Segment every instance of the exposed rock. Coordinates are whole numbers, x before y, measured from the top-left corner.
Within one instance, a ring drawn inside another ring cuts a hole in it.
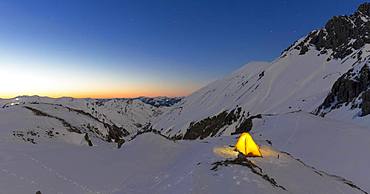
[[[200,121],[195,123],[191,123],[184,136],[183,139],[187,139],[189,140],[196,139],[198,138],[203,139],[210,136],[215,136],[219,131],[219,130],[228,125],[230,125],[235,122],[240,118],[241,114],[241,108],[239,107],[229,112],[225,111],[215,116],[206,118]]]
[[[63,126],[65,126],[66,127],[68,131],[77,133],[81,134],[81,132],[78,128],[73,126],[69,123],[67,122],[63,119],[46,113],[36,109],[28,106],[23,106],[27,109],[32,111],[35,115],[39,116],[43,116],[53,118],[60,121],[61,123],[62,121]]]
[[[239,155],[239,157],[235,159],[231,160],[219,161],[212,164],[213,166],[210,170],[217,171],[219,167],[224,166],[235,165],[239,165],[247,167],[251,170],[251,172],[261,177],[268,182],[273,186],[279,188],[283,190],[287,190],[286,188],[281,185],[278,184],[275,179],[271,177],[267,174],[265,174],[261,168],[245,157]]]
[[[308,53],[309,48],[308,50],[308,46],[304,45],[302,45],[299,55],[304,55],[307,51]]]
[[[253,119],[258,118],[262,118],[262,115],[261,114],[257,114],[259,115],[252,116],[248,118],[243,120],[239,125],[239,126],[236,127],[235,132],[231,133],[233,134],[231,135],[238,134],[245,132],[249,132],[252,129],[253,125]]]
[[[67,109],[70,111],[76,112],[77,114],[81,114],[86,116],[104,125],[105,128],[108,129],[108,134],[105,138],[106,141],[111,142],[112,142],[113,139],[116,144],[117,142],[117,147],[120,148],[125,141],[123,138],[124,137],[129,135],[129,132],[125,129],[123,127],[119,127],[112,123],[113,124],[106,123],[104,120],[102,121],[95,117],[89,113],[85,112],[85,111],[72,108],[61,105],[55,104],[51,104],[53,105],[62,107]],[[66,127],[68,131],[77,133],[82,134],[82,132],[77,127],[73,126],[69,123],[63,119],[49,114],[28,106],[23,106],[27,109],[31,110],[35,115],[48,117],[56,119],[62,122],[62,124]],[[86,127],[90,130],[93,129],[90,127]],[[105,101],[100,101],[103,102]]]
[[[370,3],[365,3],[361,4],[358,8],[358,12],[360,12],[365,15],[370,16]]]
[[[108,139],[113,139],[117,140],[122,138],[124,136],[128,136],[129,134],[129,132],[125,129],[121,127],[119,127],[114,124],[110,124],[105,122],[103,118],[103,121],[102,121],[91,114],[84,111],[60,105],[61,106],[69,110],[69,111],[73,111],[79,114],[81,114],[91,118],[92,119],[103,124],[105,128],[109,128],[109,132]]]
[[[361,116],[364,116],[370,114],[370,92],[369,90],[365,92],[362,95],[362,102],[361,109],[362,111]]]
[[[122,146],[125,142],[125,140],[123,139],[118,139],[117,141],[116,139],[117,147],[118,149],[122,147]]]
[[[265,71],[262,71],[259,75],[258,81],[259,80],[263,77],[264,77]]]
[[[86,134],[85,132],[84,138],[86,142],[87,142],[89,146],[93,146],[92,142],[89,137],[87,132]]]
[[[322,116],[329,112],[333,109],[335,109],[343,105],[343,104],[347,105],[352,103],[352,109],[359,106],[353,101],[361,96],[362,100],[362,104],[358,105],[362,107],[362,117],[370,113],[369,106],[370,100],[370,96],[368,95],[370,88],[370,70],[368,65],[364,63],[364,65],[359,72],[354,72],[354,69],[349,70],[348,72],[343,75],[336,81],[332,87],[331,91],[322,104],[321,104],[315,114],[319,114]]]
[[[370,26],[369,3],[365,3],[360,5],[357,11],[351,15],[347,16],[335,16],[330,19],[322,29],[311,32],[304,40],[299,43],[289,47],[286,50],[294,49],[299,50],[299,55],[303,55],[309,51],[309,47],[311,46],[317,50],[322,54],[327,52],[328,49],[333,51],[331,55],[327,60],[336,59],[342,59],[348,56],[365,45],[366,43],[370,43],[370,37],[368,36],[370,32]]]
[[[182,99],[182,97],[176,97],[172,98],[166,97],[158,97],[156,98],[144,97],[137,98],[147,104],[149,104],[156,107],[169,107],[181,101]]]

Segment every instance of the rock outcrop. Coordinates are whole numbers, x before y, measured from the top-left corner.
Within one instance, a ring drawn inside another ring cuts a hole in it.
[[[332,51],[332,53],[327,60],[336,59],[342,59],[352,54],[357,50],[364,46],[366,43],[370,43],[370,39],[369,35],[370,31],[370,3],[365,3],[360,5],[356,12],[354,14],[347,16],[337,16],[333,17],[326,23],[325,27],[319,30],[315,30],[310,33],[303,41],[296,45],[296,43],[287,49],[288,50],[292,47],[297,50],[299,50],[299,55],[304,55],[309,49],[309,47],[313,47],[318,50],[322,54]]]
[[[362,114],[361,112],[360,116],[364,116],[370,114],[370,70],[368,64],[364,64],[362,68],[358,72],[353,68],[339,78],[334,84],[331,91],[320,106],[316,112],[316,114],[320,114],[322,116],[334,109],[338,108],[343,105],[351,105],[351,109],[357,108],[361,108]]]
[[[206,118],[198,122],[192,122],[186,132],[183,138],[188,140],[199,139],[197,138],[203,139],[210,136],[212,137],[218,134],[221,129],[236,122],[241,116],[241,110],[243,110],[239,107],[230,111],[231,112],[224,111],[219,114],[215,116]]]

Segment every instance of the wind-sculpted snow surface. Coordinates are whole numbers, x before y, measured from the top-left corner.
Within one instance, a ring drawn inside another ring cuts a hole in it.
[[[364,193],[359,189],[352,187],[340,178],[331,176],[306,166],[289,155],[275,150],[266,145],[262,147],[265,158],[252,158],[247,161],[253,164],[253,168],[241,163],[227,163],[228,160],[235,160],[235,158],[224,158],[214,154],[213,148],[232,144],[236,137],[213,138],[208,141],[170,141],[156,134],[143,134],[127,144],[121,149],[112,149],[111,147],[101,146],[91,149],[87,147],[75,146],[56,143],[47,146],[10,143],[1,141],[0,160],[0,187],[2,193],[13,194],[25,194],[38,192],[47,193],[67,193],[71,194],[90,193],[133,193],[137,194],[156,193],[160,194],[187,193],[243,193],[247,192],[254,193],[339,193]],[[257,140],[260,145],[264,141]],[[215,167],[219,163],[226,164]]]
[[[346,178],[354,182],[354,183],[368,192],[370,191],[370,166],[369,162],[370,158],[368,152],[370,145],[370,132],[369,128],[362,127],[357,125],[327,118],[321,118],[311,114],[299,112],[301,113],[284,114],[273,116],[267,116],[262,119],[258,120],[254,123],[255,136],[268,140],[274,148],[288,152],[305,163],[332,174],[338,175]]]

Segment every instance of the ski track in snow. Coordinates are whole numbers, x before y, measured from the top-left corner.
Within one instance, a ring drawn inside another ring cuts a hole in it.
[[[17,174],[5,168],[1,168],[0,172],[7,176],[9,176],[13,178],[19,179],[22,182],[29,183],[27,184],[33,185],[38,188],[40,188],[40,184],[36,181],[34,179],[30,179],[23,176]],[[1,190],[0,193],[2,194]]]
[[[24,156],[32,161],[44,169],[48,172],[54,175],[58,178],[64,182],[69,184],[80,189],[85,193],[91,193],[102,194],[99,192],[94,191],[87,186],[80,183],[70,178],[69,178],[58,172],[56,170],[49,167],[45,164],[39,160],[29,155],[24,154]]]

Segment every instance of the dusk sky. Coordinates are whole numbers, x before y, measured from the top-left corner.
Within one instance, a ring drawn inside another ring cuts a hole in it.
[[[0,0],[0,98],[8,98],[20,95],[38,95],[56,97],[62,96],[107,98],[116,97],[159,96],[178,96],[187,95],[212,81],[228,74],[250,61],[263,60],[271,61],[293,42],[314,29],[320,28],[332,16],[352,13],[362,1],[349,0],[305,1],[288,0],[254,1],[218,1],[214,0],[202,1],[177,0],[159,1],[150,0],[146,1],[136,0],[129,1],[67,0],[23,0]]]

